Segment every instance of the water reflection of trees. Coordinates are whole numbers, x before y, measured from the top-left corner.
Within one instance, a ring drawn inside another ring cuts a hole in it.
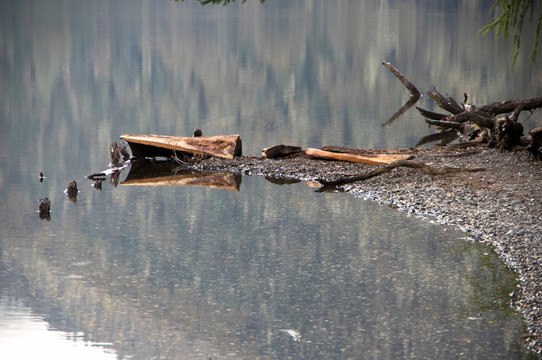
[[[42,164],[48,164],[47,174],[71,175],[79,168],[81,175],[103,166],[111,142],[128,129],[188,136],[197,125],[210,133],[241,132],[252,154],[275,142],[320,146],[327,144],[369,148],[397,144],[414,144],[427,127],[417,114],[397,122],[383,133],[379,125],[404,101],[404,91],[379,63],[383,60],[391,61],[423,88],[432,83],[444,84],[451,94],[476,94],[478,103],[530,96],[541,80],[530,70],[512,75],[507,73],[508,61],[499,45],[471,36],[480,28],[481,2],[378,3],[374,2],[289,2],[213,10],[165,1],[136,3],[94,2],[39,5],[30,11],[28,2],[5,2],[0,13],[3,34],[0,83],[6,91],[0,102],[0,130],[3,184],[10,184],[13,174],[37,175]],[[240,351],[248,357],[309,357],[316,354],[373,354],[399,351],[398,339],[406,339],[414,333],[431,334],[408,349],[415,353],[445,345],[450,334],[434,323],[434,313],[447,308],[474,310],[451,289],[481,286],[435,255],[446,250],[424,238],[427,230],[378,223],[379,209],[371,209],[369,214],[325,200],[316,205],[301,197],[292,196],[286,220],[282,209],[269,205],[275,195],[254,194],[268,199],[249,206],[235,202],[231,193],[210,205],[193,194],[173,189],[127,191],[117,188],[107,204],[86,194],[76,205],[53,198],[53,220],[36,225],[26,220],[35,217],[35,197],[18,187],[5,191],[7,200],[0,204],[3,214],[12,214],[1,225],[2,270],[11,276],[5,285],[21,289],[30,305],[43,310],[54,327],[91,334],[96,341],[113,342],[120,356],[134,354],[150,359],[155,353],[172,359],[179,354],[225,354]],[[251,222],[223,231],[224,213],[231,213],[235,226],[251,212],[258,214]],[[52,196],[67,184],[52,175],[43,186]],[[278,330],[292,327],[301,330],[303,342],[294,342]],[[480,270],[476,255],[461,254],[455,261]],[[321,228],[323,215],[308,212],[313,208],[323,208],[335,228]],[[376,225],[382,232],[369,239],[360,235]],[[404,308],[416,309],[417,328],[405,314]],[[335,230],[354,226],[356,230],[338,239]],[[441,269],[451,283],[447,289],[435,269]],[[420,239],[417,247],[400,240],[408,236]],[[502,330],[514,333],[516,324],[510,321]],[[506,336],[503,346],[510,346],[516,340]],[[313,234],[310,239],[295,234]],[[487,341],[497,338],[487,332]],[[399,306],[390,313],[389,304]]]
[[[498,339],[504,338],[505,346],[513,346],[516,340],[497,332],[515,333],[518,324],[505,318],[511,314],[496,314],[503,309],[483,308],[469,296],[463,297],[460,292],[494,294],[494,299],[506,303],[512,282],[501,283],[503,278],[511,279],[492,253],[484,256],[480,246],[468,243],[452,244],[427,236],[428,226],[378,224],[379,213],[386,210],[376,206],[366,213],[359,213],[358,201],[338,203],[323,193],[319,203],[329,217],[329,226],[317,221],[322,214],[305,199],[280,187],[280,192],[290,194],[293,214],[286,220],[270,199],[278,195],[272,191],[260,193],[267,201],[243,203],[232,202],[231,195],[209,199],[216,210],[210,211],[205,203],[189,197],[191,192],[154,191],[159,206],[129,202],[110,211],[122,211],[130,221],[120,230],[116,221],[104,225],[99,233],[84,234],[91,223],[67,224],[57,235],[70,241],[30,236],[27,244],[4,243],[2,264],[14,274],[23,273],[31,307],[45,307],[53,326],[70,331],[83,331],[99,342],[112,342],[119,354],[174,358],[181,353],[207,356],[236,353],[240,356],[269,358],[354,356],[361,353],[376,357],[406,352],[421,357],[449,357],[456,348],[448,341],[475,336],[467,330],[461,337],[451,331],[456,318],[484,312],[492,320],[478,345],[461,349],[472,354],[482,353]],[[302,334],[301,342],[295,342],[280,330],[294,328]],[[356,225],[346,233],[336,230],[353,227],[344,214],[356,214]],[[479,272],[491,274],[479,282],[472,281]],[[397,339],[410,339],[406,348]],[[165,202],[172,197],[185,200]],[[225,217],[225,208],[233,213]],[[407,244],[405,239],[419,239]]]
[[[291,144],[379,147],[383,144],[416,144],[417,136],[426,132],[426,125],[416,113],[406,114],[405,122],[396,122],[392,129],[376,131],[371,125],[373,121],[379,124],[404,102],[404,92],[379,64],[383,60],[391,61],[423,89],[434,83],[443,84],[451,94],[474,93],[478,103],[531,96],[539,81],[529,70],[521,74],[507,74],[509,61],[506,56],[487,56],[503,52],[499,45],[475,36],[487,11],[484,4],[459,4],[446,8],[446,15],[420,17],[422,13],[442,14],[442,3],[380,5],[364,2],[338,6],[327,2],[288,7],[290,16],[280,17],[280,6],[271,5],[218,8],[211,20],[201,8],[188,4],[170,4],[166,1],[153,5],[153,11],[146,4],[130,6],[118,20],[106,11],[98,18],[83,15],[102,11],[89,3],[83,8],[69,6],[49,18],[36,18],[31,29],[23,25],[24,21],[13,22],[25,14],[21,6],[14,4],[4,14],[4,26],[10,28],[15,44],[31,44],[27,53],[18,45],[7,49],[9,61],[0,69],[6,88],[14,89],[4,99],[3,118],[12,118],[15,103],[29,123],[24,134],[11,132],[13,138],[21,139],[30,149],[29,139],[37,139],[37,146],[70,155],[69,162],[87,158],[98,166],[88,149],[107,146],[127,129],[146,129],[150,132],[188,135],[196,125],[215,133],[230,133],[234,128],[246,139],[249,153],[257,153],[261,148],[282,140]],[[318,26],[322,14],[327,14],[332,32]],[[130,39],[115,31],[120,27],[129,28]],[[32,29],[38,29],[41,41],[32,41]],[[63,21],[71,15],[80,15],[81,22]],[[449,41],[447,29],[456,29],[453,41]],[[109,3],[105,8],[113,15],[117,9]],[[247,28],[254,37],[239,36]],[[57,132],[53,138],[46,130],[53,127]],[[495,89],[506,89],[507,95],[496,94]],[[381,14],[361,21],[365,14]],[[49,26],[52,20],[61,26]]]
[[[535,40],[529,57],[530,61],[535,63],[538,45],[538,40],[542,23],[542,16],[535,16],[540,12],[541,6],[535,9],[533,1],[507,0],[496,0],[488,11],[495,14],[490,23],[482,28],[479,33],[486,35],[492,32],[503,37],[503,39],[507,39],[510,33],[513,33],[512,40],[515,50],[513,60],[514,62],[519,54],[521,42],[522,32],[524,32],[524,22],[526,18],[531,23],[534,19],[538,19],[538,24],[534,25],[535,33]],[[235,0],[196,0],[202,5],[217,4],[225,6],[231,3],[235,3]],[[259,0],[263,4],[266,0]],[[175,0],[176,2],[185,0]],[[243,4],[247,0],[242,0]]]

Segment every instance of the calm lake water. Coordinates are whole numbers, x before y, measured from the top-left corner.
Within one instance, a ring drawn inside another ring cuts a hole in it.
[[[489,248],[462,240],[463,233],[342,193],[317,193],[302,183],[278,186],[258,177],[235,178],[237,185],[229,189],[179,185],[184,175],[134,184],[135,168],[123,170],[117,187],[105,182],[99,191],[84,176],[108,168],[109,145],[125,133],[191,134],[197,126],[207,135],[241,133],[244,154],[258,155],[263,147],[281,143],[310,147],[337,145],[362,148],[415,146],[420,137],[431,132],[414,109],[388,126],[382,126],[408,99],[408,92],[380,62],[389,60],[422,91],[434,85],[460,99],[466,91],[474,104],[541,95],[542,78],[534,67],[526,67],[526,51],[520,55],[514,72],[510,72],[510,49],[504,43],[475,35],[486,22],[491,1],[384,1],[267,1],[211,7],[187,1],[19,1],[0,4],[0,357],[56,359],[257,359],[390,359],[405,358],[528,359],[522,348],[522,318],[509,308],[510,295],[517,290],[515,277]],[[37,211],[38,199],[46,197],[52,200],[51,220],[40,220]],[[76,178],[80,189],[76,202],[70,201],[63,191]],[[527,127],[541,122],[537,115],[521,119]],[[420,106],[435,109],[427,98],[421,98]]]

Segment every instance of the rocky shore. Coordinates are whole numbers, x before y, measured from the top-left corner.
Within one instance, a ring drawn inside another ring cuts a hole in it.
[[[436,175],[428,174],[419,169],[397,168],[390,172],[365,181],[342,185],[342,189],[357,196],[391,206],[412,215],[427,216],[439,223],[457,226],[465,232],[468,239],[492,246],[510,268],[517,272],[521,287],[511,297],[513,307],[523,314],[527,325],[527,331],[524,335],[528,349],[542,355],[542,163],[533,161],[527,151],[505,152],[484,147],[427,149],[399,149],[386,151],[415,155],[415,159],[437,168],[450,167],[484,167],[485,171],[452,173]],[[338,161],[311,160],[302,154],[281,159],[268,159],[252,157],[239,157],[229,160],[213,158],[204,160],[192,166],[199,169],[225,171],[273,178],[312,181],[316,179],[333,180],[374,170],[374,166]]]

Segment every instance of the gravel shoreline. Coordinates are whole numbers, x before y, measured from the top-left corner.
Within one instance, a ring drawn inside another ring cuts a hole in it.
[[[435,222],[455,226],[464,231],[469,240],[488,244],[494,248],[508,266],[519,275],[520,291],[516,291],[512,298],[512,306],[523,315],[527,326],[526,345],[529,350],[542,355],[542,163],[533,161],[526,151],[514,152],[504,152],[483,147],[472,147],[467,149],[441,148],[415,150],[411,149],[397,149],[385,151],[412,154],[416,159],[434,167],[484,167],[486,171],[453,173],[438,175],[428,174],[418,169],[397,168],[390,172],[365,181],[343,185],[342,189],[357,196],[391,206],[413,215],[428,216]],[[372,166],[345,162],[310,159],[301,155],[276,160],[251,157],[240,157],[230,160],[211,158],[192,165],[196,169],[233,172],[245,175],[256,175],[282,179],[313,181],[317,178],[331,180],[374,170]]]

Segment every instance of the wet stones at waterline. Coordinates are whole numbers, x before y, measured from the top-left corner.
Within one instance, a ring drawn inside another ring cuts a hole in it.
[[[50,214],[50,208],[51,202],[47,197],[39,200],[39,210],[38,208],[40,220],[41,219],[49,220],[51,219]]]

